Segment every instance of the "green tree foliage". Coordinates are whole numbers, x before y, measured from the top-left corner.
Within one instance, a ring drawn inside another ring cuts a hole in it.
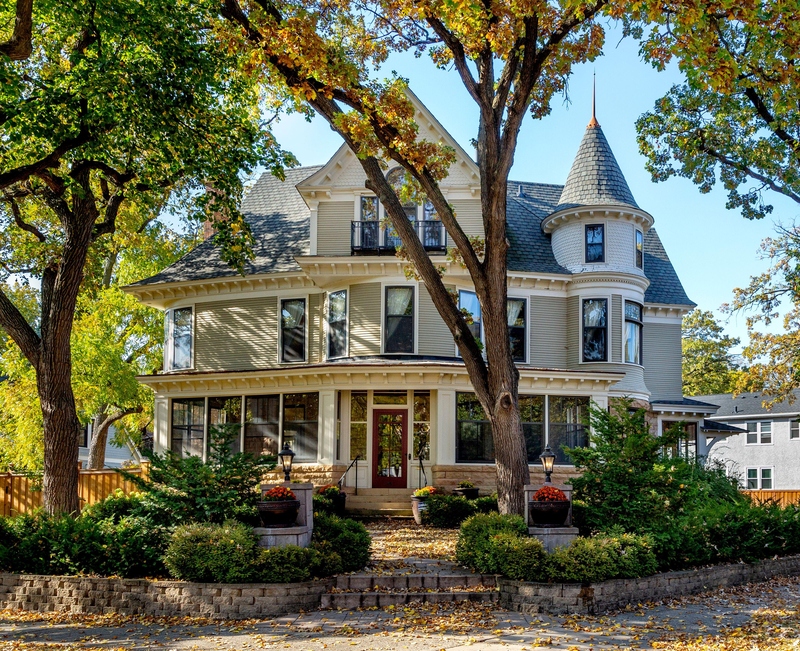
[[[800,45],[800,29],[796,5],[775,0],[722,3],[711,0],[672,0],[662,5],[657,26],[649,30],[641,48],[645,56],[658,67],[662,67],[674,56],[687,81],[675,86],[636,122],[640,149],[648,159],[647,167],[656,182],[675,176],[686,177],[707,193],[719,179],[728,193],[727,208],[739,209],[746,218],[761,218],[773,210],[764,196],[764,190],[777,192],[800,204],[800,81],[795,68]],[[633,30],[641,34],[640,24]]]
[[[739,344],[739,339],[725,335],[723,327],[716,321],[712,312],[695,309],[683,318],[682,327],[682,364],[683,394],[687,396],[727,393],[733,392],[742,373],[734,363],[730,350]]]
[[[761,245],[762,257],[770,261],[770,266],[764,273],[754,276],[746,287],[734,289],[734,299],[726,309],[748,313],[747,322],[749,343],[743,350],[743,356],[750,363],[741,380],[741,386],[765,393],[765,403],[770,404],[783,400],[794,401],[794,391],[800,387],[800,227],[794,226],[788,228],[780,228],[778,237],[765,239]],[[782,327],[768,331],[773,322],[778,322]]]
[[[161,206],[214,220],[223,258],[241,271],[253,237],[237,208],[242,195],[242,173],[263,164],[277,173],[292,160],[277,147],[259,113],[264,99],[246,68],[247,58],[212,39],[212,18],[218,7],[212,0],[166,0],[123,2],[116,0],[41,0],[34,5],[33,20],[36,25],[30,56],[15,59],[0,54],[0,227],[0,259],[4,276],[24,279],[38,289],[39,318],[31,320],[3,287],[0,291],[0,326],[17,345],[36,373],[44,440],[44,505],[49,512],[77,510],[77,434],[80,426],[71,383],[71,333],[83,277],[92,275],[86,264],[94,247],[105,247],[113,236],[128,230],[122,214],[129,203],[152,211]],[[12,25],[17,9],[7,2],[0,7],[0,24]]]

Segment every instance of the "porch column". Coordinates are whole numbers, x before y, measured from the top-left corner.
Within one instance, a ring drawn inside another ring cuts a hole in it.
[[[318,450],[318,463],[325,465],[333,465],[335,454],[336,424],[336,390],[319,390],[319,417]]]
[[[455,464],[456,458],[456,440],[455,436],[456,428],[456,390],[447,390],[438,389],[437,395],[435,420],[436,424],[435,435],[435,464],[440,465],[446,465]]]
[[[160,395],[156,395],[154,402],[154,435],[153,448],[155,453],[162,453],[170,448],[169,433],[170,420],[169,405],[169,400],[166,396]]]

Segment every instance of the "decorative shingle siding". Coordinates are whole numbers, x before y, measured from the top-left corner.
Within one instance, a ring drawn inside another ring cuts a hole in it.
[[[579,368],[581,357],[581,325],[580,298],[576,296],[567,298],[566,323],[566,350],[567,368],[575,370]]]
[[[375,355],[379,355],[381,351],[381,304],[382,300],[380,283],[367,283],[350,286],[349,352],[351,357]]]
[[[425,286],[421,282],[418,288],[419,296],[418,343],[418,354],[423,355],[453,357],[455,353],[455,344],[451,332],[441,318]]]
[[[634,257],[634,227],[633,223],[614,220],[608,220],[606,228],[606,263],[612,267],[622,269],[628,273],[636,273]]]
[[[610,320],[609,324],[610,334],[609,340],[611,345],[609,360],[620,364],[623,361],[622,348],[622,330],[623,326],[622,295],[612,295]]]
[[[350,201],[338,201],[336,202],[320,202],[318,209],[317,229],[318,233],[317,242],[317,255],[339,255],[346,256],[351,254],[351,226],[354,216],[354,203]]]
[[[277,366],[277,297],[264,297],[255,299],[222,301],[197,304],[195,308],[195,368],[199,371],[244,370]]]
[[[562,297],[530,296],[530,364],[537,367],[554,368],[567,368],[567,332],[563,326],[567,321],[567,299]]]
[[[652,394],[652,400],[663,400],[680,399],[682,395],[681,366],[681,324],[649,323],[645,322],[643,326],[643,341],[642,360],[645,367],[645,381]]]
[[[559,264],[566,268],[581,266],[585,264],[585,241],[584,236],[585,224],[580,222],[575,221],[564,224],[559,227],[552,237],[552,248],[555,258]]]

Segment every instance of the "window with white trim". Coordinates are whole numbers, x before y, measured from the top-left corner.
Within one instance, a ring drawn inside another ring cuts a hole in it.
[[[347,290],[339,290],[341,291],[331,292],[328,297],[328,358],[346,357],[348,348],[347,333]]]
[[[746,427],[747,431],[746,440],[746,445],[767,444],[772,444],[772,429],[771,431],[772,421],[760,421],[758,422],[747,422]]]
[[[167,310],[165,317],[165,369],[169,371],[187,369],[192,368],[193,326],[193,307],[188,307]]]
[[[386,287],[385,296],[384,353],[414,353],[414,287],[405,286],[399,287]]]
[[[586,263],[603,263],[605,258],[604,239],[604,224],[585,225],[585,259]]]
[[[462,312],[467,320],[469,329],[476,341],[483,343],[482,333],[481,310],[480,303],[475,292],[459,290],[459,308]]]
[[[790,422],[790,432],[789,436],[790,440],[800,440],[800,420],[796,419],[791,421]]]
[[[772,468],[746,468],[746,489],[751,490],[772,490],[774,486],[774,474]]]
[[[638,364],[641,365],[642,347],[642,306],[636,303],[625,301],[625,329],[624,358],[626,363]]]
[[[607,313],[608,299],[584,299],[582,304],[583,308],[583,345],[582,358],[584,362],[604,362],[608,360],[607,349]]]
[[[640,269],[643,269],[643,233],[639,230],[635,230],[635,266]]]
[[[305,347],[306,299],[287,299],[281,301],[281,362],[304,362],[306,355]]]
[[[526,361],[526,300],[519,298],[507,298],[507,324],[511,351],[513,360],[522,362]]]

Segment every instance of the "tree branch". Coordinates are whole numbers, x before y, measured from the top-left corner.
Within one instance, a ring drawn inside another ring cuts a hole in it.
[[[8,204],[10,205],[15,224],[22,230],[32,234],[42,243],[46,242],[46,237],[34,226],[27,223],[23,220],[19,206],[14,198],[10,193],[4,192],[4,195]]]
[[[0,54],[8,56],[11,60],[16,61],[24,60],[30,57],[32,50],[32,24],[33,0],[17,0],[14,31],[10,39],[0,44]]]
[[[36,369],[39,363],[41,339],[2,289],[0,289],[0,325],[14,341],[31,364]]]
[[[426,15],[425,19],[437,35],[445,44],[452,53],[454,64],[468,92],[476,103],[481,104],[481,97],[479,93],[477,83],[469,69],[463,44],[433,15]]]

